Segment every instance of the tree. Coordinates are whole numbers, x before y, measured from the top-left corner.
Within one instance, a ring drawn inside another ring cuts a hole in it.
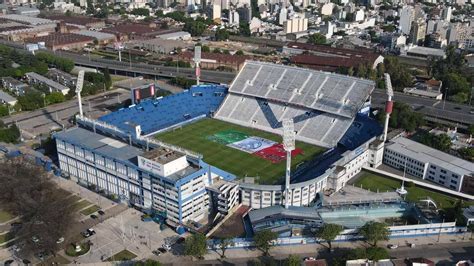
[[[45,96],[45,100],[47,104],[51,104],[60,103],[65,101],[65,96],[60,92],[53,92]]]
[[[448,152],[451,148],[452,144],[451,138],[446,134],[441,134],[437,135],[427,132],[423,133],[421,133],[418,138],[420,142],[426,145],[444,152]]]
[[[150,13],[148,8],[137,8],[133,9],[130,13],[130,14],[138,16],[143,16],[147,17],[151,14]]]
[[[222,53],[221,49],[216,47],[215,49],[214,47],[213,53],[220,53],[218,54]]]
[[[457,150],[458,153],[460,157],[466,160],[473,162],[474,160],[474,148],[472,147],[465,147],[467,148],[462,148]]]
[[[226,29],[217,29],[216,34],[215,32],[215,37],[216,41],[224,41],[228,39],[230,34],[229,33]]]
[[[221,258],[225,258],[225,251],[226,251],[228,247],[233,246],[234,244],[233,240],[230,238],[221,238],[219,244],[219,249],[221,250],[222,254],[221,253]]]
[[[269,251],[272,246],[272,241],[276,240],[278,236],[279,235],[275,232],[270,231],[272,230],[264,230],[257,232],[254,236],[254,241],[257,248],[263,251],[264,255],[268,255]]]
[[[251,35],[250,26],[249,28],[249,23],[245,21],[241,21],[239,24],[239,31],[240,35],[245,36],[247,37]]]
[[[190,237],[186,238],[184,251],[185,255],[192,256],[202,260],[203,256],[207,253],[207,246],[206,237],[205,235],[201,233],[196,233],[198,234],[195,234]]]
[[[381,260],[390,258],[390,256],[388,253],[387,249],[380,247],[369,247],[366,251],[367,257],[368,259],[376,262]]]
[[[377,246],[378,241],[388,240],[389,238],[390,233],[388,229],[388,226],[384,223],[370,221],[360,228],[360,233],[367,241],[372,243],[373,246]]]
[[[30,91],[32,92],[28,92],[23,95],[18,97],[18,103],[21,107],[21,110],[25,111],[29,111],[38,109],[44,107],[44,96],[42,93],[34,91]]]
[[[12,125],[7,126],[2,123],[4,122],[0,120],[0,142],[11,143],[17,143],[20,137],[20,132],[18,128],[15,124],[10,124]]]
[[[140,261],[133,264],[136,266],[161,266],[162,264],[158,261],[150,259],[147,259],[147,260],[143,262],[144,261]]]
[[[235,54],[235,55],[242,56],[244,55],[244,52],[242,50],[238,50]]]
[[[203,45],[201,47],[201,51],[204,52],[210,52],[210,50],[209,46]]]
[[[71,197],[69,193],[59,188],[56,184],[42,168],[22,157],[5,161],[0,163],[0,203],[5,210],[20,217],[19,221],[22,225],[15,234],[25,239],[23,248],[20,255],[26,257],[36,253],[45,251],[54,254],[61,247],[55,242],[62,237],[68,239],[70,235],[70,229],[75,217],[75,212],[73,206],[75,200]],[[38,239],[37,244],[30,240],[34,237]]]
[[[0,117],[6,116],[9,115],[9,106],[6,104],[0,104]]]
[[[301,260],[299,256],[297,255],[291,254],[285,261],[284,265],[287,266],[297,266],[301,265]]]
[[[343,227],[341,225],[335,224],[325,223],[324,225],[320,227],[316,234],[316,237],[325,240],[328,244],[328,248],[330,252],[332,249],[332,241],[343,231]]]
[[[315,33],[315,34],[310,35],[308,39],[308,43],[313,44],[320,45],[322,44],[326,44],[326,40],[327,41],[325,36],[319,33]]]

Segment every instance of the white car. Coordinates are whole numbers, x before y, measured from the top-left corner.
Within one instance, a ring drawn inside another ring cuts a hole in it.
[[[397,249],[398,247],[398,245],[393,244],[389,244],[388,247],[390,249]]]
[[[34,243],[38,243],[39,242],[39,238],[36,236],[34,236],[31,238]]]
[[[171,250],[171,246],[168,244],[163,244],[162,247],[168,251],[170,251]]]
[[[63,243],[65,239],[63,238],[65,237],[63,237],[59,238],[56,242],[58,244],[59,244]]]

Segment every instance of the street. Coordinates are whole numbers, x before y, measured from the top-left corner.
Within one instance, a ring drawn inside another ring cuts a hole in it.
[[[41,134],[48,134],[51,130],[55,130],[71,126],[70,120],[79,110],[77,100],[74,99],[69,101],[49,106],[30,112],[23,112],[3,118],[4,123],[16,123],[20,129],[23,137],[27,139],[34,138]],[[84,97],[82,101],[84,113],[89,117],[96,118],[109,112],[108,108],[126,100],[129,99],[129,92],[121,89],[111,91],[91,96]]]

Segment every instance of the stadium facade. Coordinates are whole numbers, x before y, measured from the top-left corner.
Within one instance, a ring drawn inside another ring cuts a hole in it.
[[[162,142],[150,137],[157,133],[173,129],[206,117],[210,117],[281,135],[281,120],[294,119],[297,140],[328,148],[324,153],[298,167],[292,175],[288,201],[292,207],[310,206],[319,200],[322,190],[338,191],[366,165],[376,167],[382,163],[384,143],[376,138],[383,132],[378,124],[361,111],[368,108],[370,94],[374,88],[374,82],[341,75],[286,66],[251,61],[246,63],[230,86],[204,85],[194,87],[182,93],[163,98],[145,101],[94,120],[78,116],[78,127],[55,134],[60,168],[80,183],[109,194],[113,194],[137,207],[165,212],[171,226],[204,219],[212,210],[224,215],[240,203],[256,209],[285,204],[284,186],[251,183],[230,173],[206,163],[206,158],[194,152]]]

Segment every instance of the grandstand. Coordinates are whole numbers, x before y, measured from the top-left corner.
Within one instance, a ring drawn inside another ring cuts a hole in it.
[[[328,148],[335,146],[349,128],[358,112],[374,88],[374,82],[337,74],[260,62],[248,61],[231,84],[228,95],[214,117],[218,119],[274,133],[281,134],[282,120],[289,118],[293,118],[295,124],[296,138],[301,141]]]
[[[128,107],[106,115],[99,118],[99,120],[113,125],[122,130],[127,132],[134,131],[133,127],[140,124],[143,135],[149,135],[167,129],[167,128],[191,121],[198,118],[212,115],[217,109],[226,95],[227,88],[223,86],[213,85],[203,85],[194,87],[181,93],[157,99],[145,100],[139,104]]]

